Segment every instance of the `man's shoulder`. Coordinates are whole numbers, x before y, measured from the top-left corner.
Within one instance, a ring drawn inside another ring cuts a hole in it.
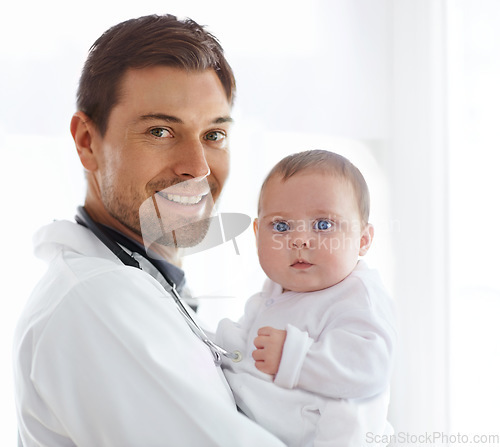
[[[143,282],[150,282],[150,277],[134,267],[126,266],[85,227],[69,221],[55,221],[39,230],[34,238],[35,254],[47,262],[48,266],[46,273],[41,279],[33,292],[31,301],[42,301],[45,306],[51,302],[57,304],[71,293],[91,298],[113,295],[115,289],[118,293],[124,289],[129,289],[139,282],[141,288]]]
[[[62,251],[79,253],[84,256],[95,257],[112,260],[119,262],[107,247],[103,245],[92,232],[83,226],[71,221],[63,220],[57,220],[40,228],[33,237],[34,252],[36,256],[48,263],[49,263]]]
[[[164,291],[161,286],[148,274],[136,268],[127,266],[108,258],[79,253],[68,248],[59,251],[50,261],[46,272],[34,289],[24,309],[18,324],[26,330],[32,330],[36,333],[41,333],[56,313],[64,313],[67,317],[86,318],[85,316],[99,315],[103,310],[127,305],[131,301],[154,299],[153,297],[163,297]]]
[[[52,299],[61,300],[79,297],[75,299],[90,301],[108,299],[115,297],[125,297],[131,295],[140,295],[151,292],[152,288],[163,293],[164,289],[147,273],[137,268],[125,265],[120,262],[97,256],[84,255],[76,252],[63,250],[50,264],[45,276],[41,281],[43,299],[48,300]]]

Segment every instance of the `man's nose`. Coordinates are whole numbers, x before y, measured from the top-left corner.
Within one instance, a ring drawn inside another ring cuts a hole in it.
[[[203,178],[210,175],[210,168],[207,161],[204,147],[201,141],[193,138],[182,142],[178,145],[172,168],[177,176],[185,178]]]

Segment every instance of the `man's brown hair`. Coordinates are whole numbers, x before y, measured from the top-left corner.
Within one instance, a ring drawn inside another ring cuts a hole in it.
[[[213,68],[219,78],[225,91],[229,104],[233,103],[235,91],[235,80],[232,70],[224,56],[222,47],[215,37],[191,19],[179,20],[174,15],[151,15],[129,20],[114,26],[104,33],[92,46],[82,72],[77,95],[77,108],[85,113],[96,125],[103,136],[106,132],[109,116],[119,99],[121,80],[128,69],[137,69],[161,65],[199,71]]]

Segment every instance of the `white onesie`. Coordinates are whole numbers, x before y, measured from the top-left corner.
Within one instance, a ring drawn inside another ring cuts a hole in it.
[[[246,304],[244,315],[237,324],[227,319],[221,321],[217,330],[216,341],[228,350],[240,350],[244,359],[237,364],[225,358],[223,368],[239,408],[247,415],[279,437],[289,446],[321,446],[358,447],[363,446],[376,435],[389,435],[392,430],[386,419],[389,400],[389,384],[396,336],[392,301],[384,288],[376,271],[370,269],[360,260],[353,272],[341,282],[329,288],[318,291],[303,293],[288,291],[283,293],[281,286],[267,279],[261,292],[251,297]],[[255,347],[253,343],[259,328],[267,326],[288,331],[278,372],[274,378],[257,370],[251,355]]]

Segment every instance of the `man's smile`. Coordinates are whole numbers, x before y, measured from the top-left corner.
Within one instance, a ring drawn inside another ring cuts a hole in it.
[[[202,201],[201,200],[207,196],[207,194],[197,195],[182,195],[167,193],[164,191],[158,191],[156,194],[172,202],[184,205],[195,205]]]

